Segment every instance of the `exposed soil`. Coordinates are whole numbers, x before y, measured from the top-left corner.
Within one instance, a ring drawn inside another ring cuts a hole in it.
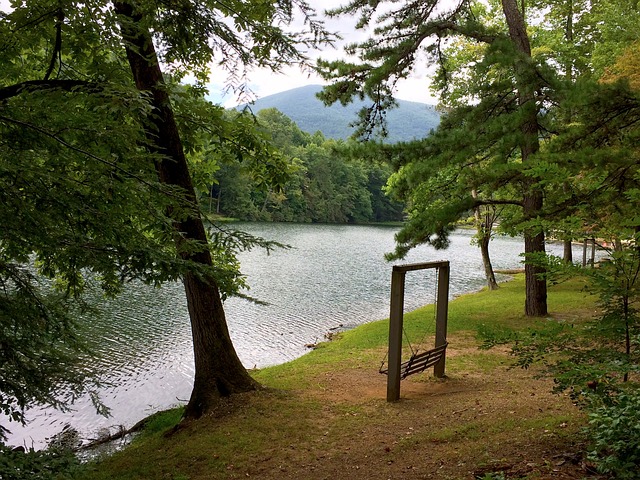
[[[552,394],[552,381],[536,379],[533,372],[507,368],[508,356],[503,351],[504,365],[486,372],[473,368],[475,356],[483,354],[474,347],[462,350],[450,346],[449,359],[461,355],[465,357],[464,367],[458,366],[450,369],[448,378],[436,381],[427,372],[402,381],[400,402],[386,403],[386,376],[371,371],[371,366],[354,366],[321,375],[313,380],[314,388],[295,393],[301,400],[316,399],[323,403],[322,413],[308,433],[308,441],[290,445],[286,451],[272,451],[256,461],[254,468],[243,472],[229,470],[229,478],[251,477],[265,479],[418,479],[427,478],[450,479],[514,479],[518,478],[553,479],[597,478],[583,456],[585,445],[580,444],[580,429],[584,422],[583,416],[566,395]]]

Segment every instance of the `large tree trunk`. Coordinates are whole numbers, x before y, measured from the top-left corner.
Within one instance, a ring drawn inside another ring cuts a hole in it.
[[[518,94],[518,104],[524,116],[520,126],[523,136],[521,147],[522,163],[526,164],[539,150],[539,127],[537,118],[538,110],[535,100],[536,76],[531,67],[531,49],[523,14],[518,9],[517,0],[502,0],[502,6],[509,30],[509,35],[521,57],[516,59],[515,70]],[[541,277],[545,272],[544,268],[526,261],[525,268],[526,291],[525,312],[527,316],[542,316],[547,315],[547,290],[546,281]],[[539,214],[543,206],[543,195],[539,188],[535,186],[535,179],[525,178],[523,182],[523,206],[525,219],[535,219]],[[544,232],[537,228],[524,231],[525,243],[525,256],[527,260],[533,255],[545,252]]]
[[[230,338],[218,286],[213,278],[204,279],[192,274],[186,274],[184,282],[192,332],[195,362],[195,378],[193,390],[185,412],[186,418],[197,418],[217,404],[220,397],[255,389],[258,385],[250,376],[238,358]],[[151,93],[154,112],[148,119],[150,125],[145,126],[150,142],[162,158],[155,163],[160,182],[181,188],[190,202],[196,203],[196,197],[177,126],[151,36],[148,30],[141,26],[141,18],[130,3],[114,2],[115,12],[120,15],[119,21],[130,67],[138,90]],[[180,218],[174,222],[178,252],[183,258],[208,266],[212,265],[205,229],[199,214],[196,210],[185,219]],[[203,246],[196,252],[182,248],[185,240],[194,240]]]

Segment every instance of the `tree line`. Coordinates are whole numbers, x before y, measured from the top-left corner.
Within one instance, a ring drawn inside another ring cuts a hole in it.
[[[392,171],[389,163],[354,157],[348,153],[356,148],[353,141],[327,139],[319,132],[312,134],[301,131],[294,122],[276,109],[263,109],[256,114],[256,124],[258,129],[283,158],[286,178],[284,184],[275,189],[273,185],[265,186],[261,173],[255,171],[241,161],[235,160],[216,164],[216,170],[211,175],[213,182],[201,198],[204,208],[210,212],[242,220],[258,221],[337,223],[396,222],[403,219],[403,203],[388,198],[383,189]]]

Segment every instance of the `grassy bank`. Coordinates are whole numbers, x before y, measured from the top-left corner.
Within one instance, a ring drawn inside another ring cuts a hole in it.
[[[83,479],[160,479],[183,480],[241,478],[291,479],[351,478],[575,478],[581,464],[576,460],[582,448],[579,431],[585,420],[566,395],[551,395],[552,381],[536,378],[535,372],[508,368],[511,360],[506,349],[480,350],[477,332],[488,325],[495,329],[524,330],[552,321],[578,322],[594,314],[594,299],[584,294],[579,279],[552,287],[549,293],[550,318],[532,320],[523,316],[524,280],[520,275],[497,291],[464,295],[449,303],[449,350],[447,356],[447,379],[435,381],[428,372],[403,380],[401,401],[390,405],[385,401],[386,377],[377,372],[385,355],[389,322],[376,321],[345,333],[295,361],[253,372],[266,389],[237,397],[222,404],[217,412],[170,435],[166,433],[180,420],[180,409],[156,416],[141,436],[127,450],[91,465]],[[418,344],[427,330],[427,343],[433,343],[434,314],[432,305],[405,315],[406,334],[411,341]]]

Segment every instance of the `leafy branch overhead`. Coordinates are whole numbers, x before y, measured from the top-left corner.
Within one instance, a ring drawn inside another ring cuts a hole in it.
[[[107,295],[116,295],[128,281],[140,280],[155,285],[179,279],[187,283],[187,300],[192,317],[196,355],[197,411],[208,408],[203,401],[234,393],[248,377],[231,346],[221,301],[246,286],[234,252],[255,246],[273,248],[274,243],[221,229],[207,237],[186,156],[200,163],[200,172],[211,172],[228,158],[239,159],[261,172],[264,184],[276,188],[287,180],[286,165],[247,115],[232,116],[203,100],[209,75],[227,75],[227,88],[245,96],[246,73],[255,66],[265,66],[274,70],[290,64],[307,65],[304,50],[329,43],[334,39],[305,2],[171,1],[77,2],[73,0],[27,0],[12,3],[12,11],[0,13],[0,211],[3,227],[0,236],[0,343],[5,346],[0,387],[1,408],[13,419],[23,421],[24,408],[37,401],[63,408],[73,399],[54,394],[54,386],[67,381],[71,392],[80,392],[89,379],[76,373],[77,355],[83,351],[76,314],[90,285],[97,282]],[[19,358],[41,358],[43,376],[37,377]],[[302,30],[294,33],[288,26],[296,18],[303,18]],[[14,332],[40,332],[37,343]],[[188,78],[196,80],[193,86],[179,85]],[[207,338],[217,339],[215,345],[200,343]],[[217,378],[200,379],[202,371]],[[199,314],[194,306],[209,304]],[[203,370],[204,361],[218,363]]]

